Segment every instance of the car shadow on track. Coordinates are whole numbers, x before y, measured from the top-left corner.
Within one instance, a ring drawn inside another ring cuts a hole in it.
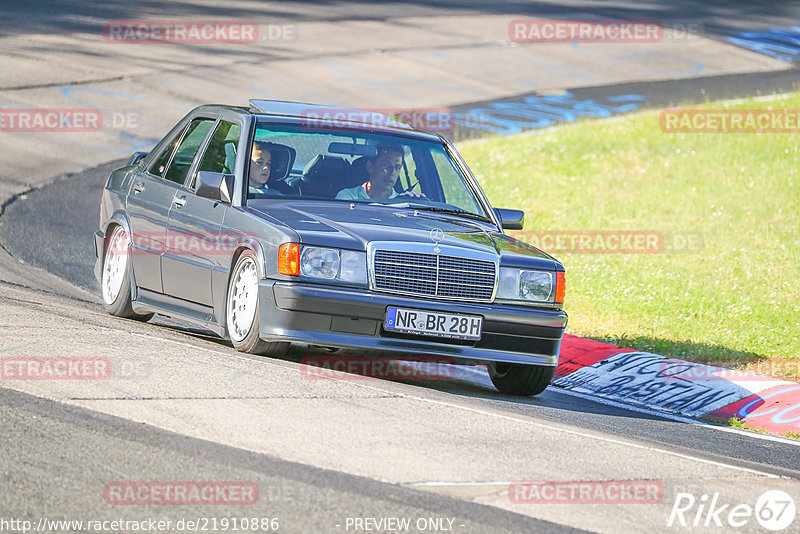
[[[389,355],[339,349],[333,350],[323,347],[292,343],[285,353],[275,356],[245,355],[255,360],[278,360],[298,365],[303,377],[310,380],[327,380],[356,381],[380,387],[392,383],[408,385],[428,390],[422,395],[441,394],[444,399],[456,397],[487,402],[494,407],[502,407],[523,414],[534,414],[564,421],[564,412],[574,412],[573,416],[568,418],[599,416],[623,417],[640,420],[663,420],[658,415],[635,411],[600,403],[584,397],[567,396],[562,389],[552,385],[543,393],[534,397],[522,397],[500,393],[492,384],[485,366],[456,365],[442,358],[405,360]],[[157,315],[150,324],[211,343],[237,354],[231,343],[206,330],[172,319]]]

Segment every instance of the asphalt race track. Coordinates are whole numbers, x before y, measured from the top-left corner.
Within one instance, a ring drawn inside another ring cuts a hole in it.
[[[171,521],[170,526],[141,528],[150,532],[201,531],[228,518],[278,519],[279,527],[242,530],[290,532],[681,532],[688,529],[668,524],[680,495],[752,507],[767,490],[783,490],[800,502],[800,443],[594,400],[554,387],[534,399],[520,399],[497,393],[483,368],[456,368],[450,377],[433,380],[377,380],[356,375],[344,380],[310,380],[301,366],[309,347],[295,347],[281,359],[244,355],[210,333],[162,316],[144,324],[103,314],[92,270],[99,195],[108,174],[134,150],[152,143],[193,106],[212,101],[241,104],[256,96],[355,104],[364,98],[370,106],[448,106],[458,113],[552,95],[628,110],[797,89],[800,77],[794,64],[730,45],[725,39],[741,32],[800,25],[800,3],[692,2],[605,3],[589,8],[581,2],[408,2],[404,4],[211,2],[198,6],[185,2],[50,3],[43,0],[2,7],[0,45],[0,107],[96,107],[125,121],[88,134],[0,132],[0,356],[83,356],[105,358],[118,372],[106,381],[0,381],[0,531],[37,530],[41,532],[124,532],[133,528],[93,526],[87,521]],[[498,44],[511,16],[600,17],[700,24],[703,40],[668,43],[656,53],[664,72],[608,49],[554,47],[543,54],[533,47]],[[236,18],[296,27],[298,38],[245,48],[110,45],[97,36],[106,21],[125,19]],[[514,481],[601,481],[622,484],[645,481],[659,485],[659,499],[647,504],[522,503],[512,497]],[[242,483],[259,489],[253,503],[158,505],[115,503],[108,486],[155,481]],[[744,527],[715,526],[713,518],[694,531],[763,532],[753,516]],[[420,85],[442,55],[458,61],[427,87]],[[696,506],[684,515],[689,522],[705,514]],[[410,528],[399,528],[390,518],[409,518]],[[527,61],[531,73],[507,73]],[[54,525],[51,520],[85,521],[80,525]],[[799,519],[781,532],[800,532]],[[486,82],[508,75],[507,84]],[[376,57],[394,70],[385,73]]]

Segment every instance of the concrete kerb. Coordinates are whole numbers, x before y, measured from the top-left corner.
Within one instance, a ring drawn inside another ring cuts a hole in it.
[[[715,421],[726,421],[736,417],[751,428],[782,436],[790,432],[800,434],[800,384],[766,376],[671,358],[647,352],[641,352],[566,334],[562,343],[559,365],[552,385],[606,399],[674,414]]]

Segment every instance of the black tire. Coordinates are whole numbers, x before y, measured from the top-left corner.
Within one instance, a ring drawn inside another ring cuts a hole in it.
[[[251,251],[244,251],[238,258],[230,274],[225,304],[226,327],[228,335],[234,347],[241,352],[270,356],[284,355],[289,347],[289,342],[269,342],[262,340],[259,336],[259,311],[256,257]],[[254,306],[252,320],[246,321],[236,321],[236,313],[244,311],[242,306]],[[246,281],[241,277],[250,278],[252,269],[256,272],[255,285]]]
[[[555,367],[551,366],[544,366],[498,363],[491,362],[487,366],[492,382],[499,391],[506,394],[525,396],[533,396],[542,393],[550,383],[554,375]]]
[[[154,314],[138,314],[134,312],[132,307],[131,282],[130,237],[122,226],[115,226],[106,236],[101,275],[101,296],[104,308],[107,313],[118,317],[132,319],[145,322],[152,318]]]

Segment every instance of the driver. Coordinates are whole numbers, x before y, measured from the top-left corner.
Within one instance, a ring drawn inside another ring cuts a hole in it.
[[[334,198],[345,200],[365,200],[394,198],[398,196],[394,188],[403,167],[404,150],[402,146],[398,144],[381,143],[377,147],[378,155],[366,161],[366,169],[369,179],[362,184],[357,186],[340,190]]]

